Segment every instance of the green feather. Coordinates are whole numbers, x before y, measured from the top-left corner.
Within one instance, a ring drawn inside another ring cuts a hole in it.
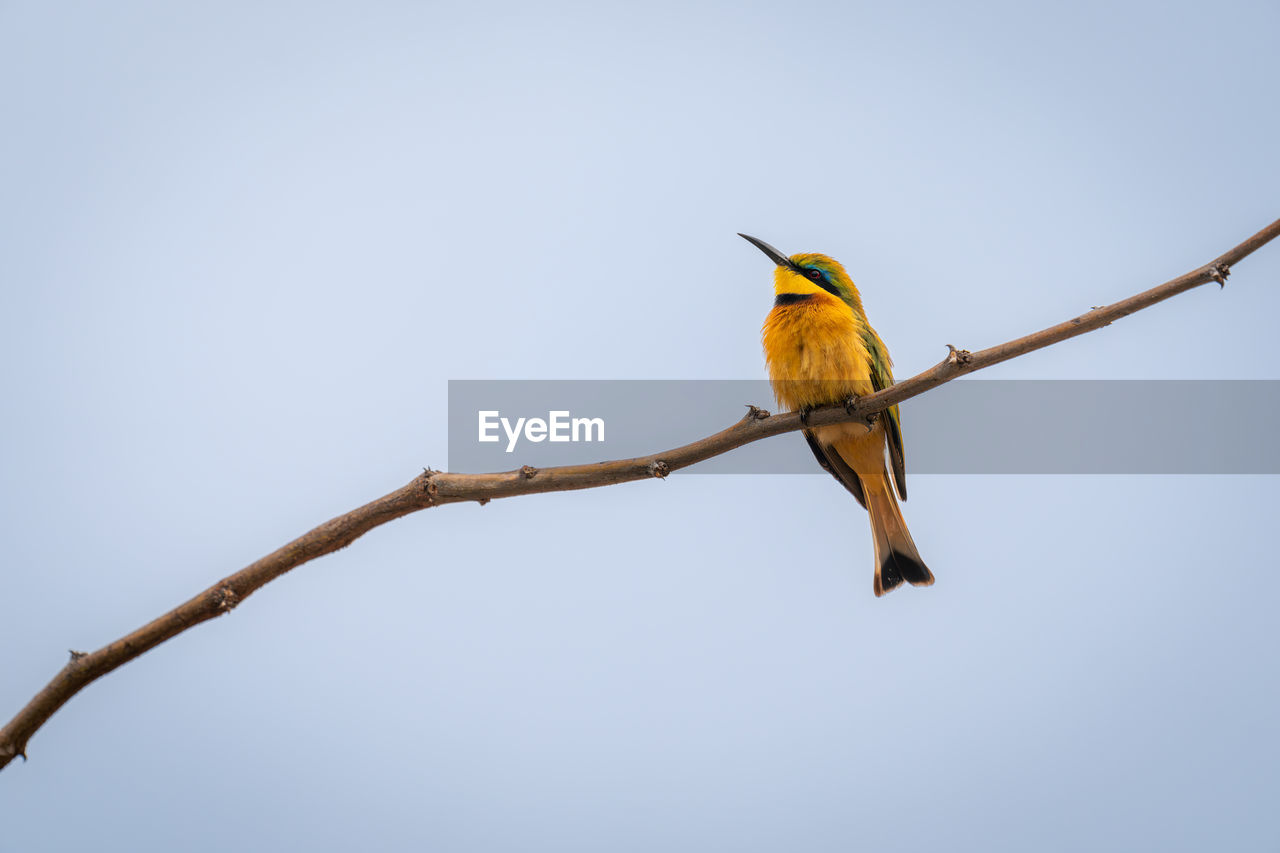
[[[891,362],[886,347],[874,330],[863,319],[863,339],[870,361],[870,369],[872,384],[876,391],[891,387],[894,383],[891,367]],[[894,405],[884,412],[887,437],[895,483],[901,500],[906,500],[905,469],[905,457],[898,406]]]

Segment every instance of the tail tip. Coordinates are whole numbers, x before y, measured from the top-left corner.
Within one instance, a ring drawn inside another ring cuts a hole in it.
[[[931,586],[936,579],[924,563],[916,556],[900,551],[892,550],[875,572],[874,589],[876,597],[880,597],[900,586],[904,581],[914,586]]]

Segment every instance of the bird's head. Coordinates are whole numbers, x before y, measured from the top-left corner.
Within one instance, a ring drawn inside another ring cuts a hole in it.
[[[859,293],[847,272],[841,264],[829,256],[813,253],[785,256],[771,245],[759,239],[743,234],[738,234],[758,248],[776,264],[775,275],[775,294],[805,296],[823,293],[834,295],[856,310],[862,309]]]

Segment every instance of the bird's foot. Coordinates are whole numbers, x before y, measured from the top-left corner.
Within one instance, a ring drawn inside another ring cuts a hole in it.
[[[807,426],[811,412],[813,411],[814,407],[810,406],[802,406],[798,411],[799,417],[802,424]]]
[[[853,414],[855,408],[860,398],[858,395],[851,395],[842,402],[847,414]]]

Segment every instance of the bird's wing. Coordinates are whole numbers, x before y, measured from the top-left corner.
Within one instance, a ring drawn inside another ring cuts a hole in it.
[[[820,466],[831,474],[848,489],[863,507],[867,506],[861,483],[857,475],[839,454],[831,446],[823,447],[811,430],[804,430],[803,433]]]
[[[901,500],[906,500],[905,464],[903,443],[898,406],[894,405],[884,412],[885,426],[890,459],[897,491]],[[891,369],[892,365],[887,349],[876,333],[869,326],[864,333],[864,343],[871,362],[871,378],[874,389],[878,391],[892,386],[894,382]]]

